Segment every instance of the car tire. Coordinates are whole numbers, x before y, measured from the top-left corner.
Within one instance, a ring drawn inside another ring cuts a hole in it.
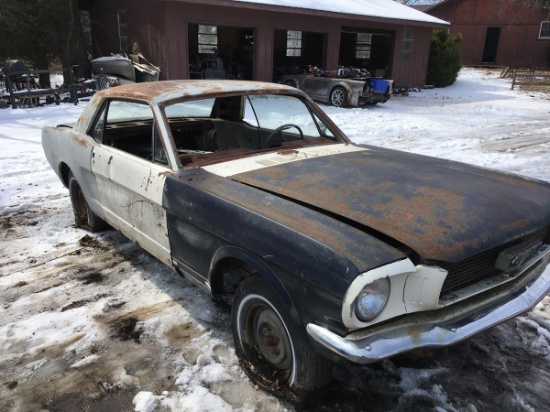
[[[331,378],[332,364],[314,353],[308,341],[304,327],[292,319],[287,307],[266,281],[256,275],[244,279],[237,288],[232,305],[232,328],[236,352],[242,367],[251,380],[264,389],[269,391],[282,398],[303,404],[308,402],[317,391],[328,384]]]
[[[107,227],[106,223],[90,209],[80,185],[72,173],[69,173],[68,180],[68,184],[71,202],[73,210],[76,227],[88,229],[93,232],[101,231]]]
[[[348,100],[347,91],[342,87],[336,87],[331,91],[330,96],[330,102],[333,106],[340,107],[346,107],[347,105],[347,98]]]

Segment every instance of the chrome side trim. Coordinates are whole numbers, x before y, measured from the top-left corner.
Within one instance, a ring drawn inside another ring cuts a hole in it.
[[[547,260],[537,266],[529,277],[533,280],[505,299],[478,310],[467,312],[457,311],[451,319],[432,322],[425,318],[423,322],[404,324],[394,327],[389,323],[386,329],[380,328],[375,332],[362,336],[358,338],[350,336],[342,337],[320,326],[311,323],[307,325],[307,331],[317,342],[333,352],[353,362],[361,364],[369,364],[416,348],[439,347],[452,345],[525,312],[531,309],[545,297],[550,291],[550,266],[546,266]]]

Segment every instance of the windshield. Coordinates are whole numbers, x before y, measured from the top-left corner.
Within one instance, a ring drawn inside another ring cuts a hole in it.
[[[246,102],[244,121],[265,130],[275,130],[280,127],[289,124],[288,133],[299,133],[298,127],[302,132],[305,138],[316,138],[323,137],[323,131],[328,129],[319,127],[319,119],[316,119],[302,101],[292,96],[272,95],[259,95],[257,96],[249,96]]]
[[[164,110],[178,155],[183,165],[208,159],[208,155],[224,151],[232,151],[237,156],[273,149],[277,150],[282,147],[294,148],[306,145],[327,144],[345,141],[338,137],[340,133],[313,111],[310,105],[299,97],[290,95],[270,94],[259,94],[257,95],[233,95],[207,99],[179,102],[166,106]],[[230,154],[224,153],[225,159]]]

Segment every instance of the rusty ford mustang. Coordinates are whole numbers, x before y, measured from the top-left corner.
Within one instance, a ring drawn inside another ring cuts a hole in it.
[[[44,128],[42,142],[47,159],[69,191],[77,226],[94,231],[111,225],[230,309],[235,349],[244,370],[257,385],[288,398],[302,401],[329,382],[334,362],[346,360],[364,365],[416,348],[449,346],[533,308],[550,291],[550,184],[445,160],[351,143],[307,95],[293,87],[259,82],[197,80],[148,83],[116,87],[96,93],[75,124]]]

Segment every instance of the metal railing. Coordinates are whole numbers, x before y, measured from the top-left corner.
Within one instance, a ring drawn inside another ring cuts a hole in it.
[[[511,89],[513,90],[515,86],[545,86],[550,87],[550,75],[546,74],[539,74],[535,72],[531,71],[524,71],[514,70],[513,73]]]
[[[60,90],[51,88],[47,89],[39,88],[35,80],[40,74],[46,74],[58,73],[60,70],[27,70],[14,72],[4,73],[6,90],[9,97],[9,102],[13,109],[23,107],[36,107],[39,103],[41,97],[47,100],[52,99],[51,102],[59,103],[59,94]],[[75,106],[78,104],[76,85],[74,75],[72,69],[63,69],[63,73],[68,72],[70,82],[67,90],[70,94]]]

